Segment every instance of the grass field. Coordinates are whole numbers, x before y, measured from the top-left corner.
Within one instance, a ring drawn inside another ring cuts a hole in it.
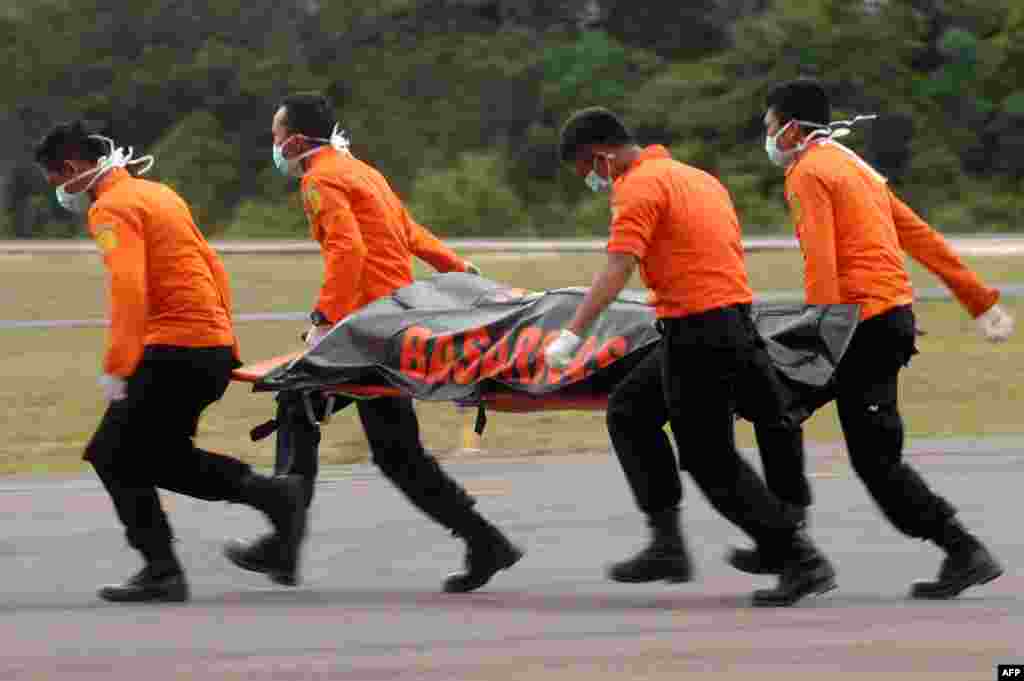
[[[103,328],[74,329],[0,329],[0,408],[6,415],[6,438],[0,446],[0,473],[80,471],[80,453],[103,411],[101,391],[96,383],[105,340]],[[953,302],[926,302],[915,306],[921,325],[928,334],[920,340],[921,353],[904,376],[900,389],[910,438],[1024,433],[1020,420],[1020,389],[1024,359],[1024,331],[1008,343],[991,346],[978,338],[966,313]],[[105,316],[104,273],[97,257],[68,255],[28,256],[0,256],[0,320],[96,318]],[[300,256],[226,256],[236,298],[236,312],[290,312],[310,309],[323,271],[318,255]],[[602,413],[551,412],[536,414],[491,414],[483,443],[484,455],[609,450]],[[254,445],[247,438],[248,428],[272,416],[272,396],[251,393],[246,386],[234,384],[223,401],[207,410],[198,443],[263,466],[272,460],[272,438]],[[531,289],[588,284],[604,259],[599,255],[542,256],[522,258],[494,254],[473,257],[487,277]],[[253,361],[298,348],[302,323],[252,322],[238,325],[244,360]],[[473,415],[460,413],[449,403],[418,403],[425,443],[442,456],[462,446],[462,424]],[[752,253],[747,262],[756,291],[800,289],[802,267],[798,252]],[[364,460],[368,451],[354,412],[339,414],[327,428],[321,459],[329,464]],[[970,258],[967,262],[993,284],[1024,283],[1019,258]],[[840,436],[832,406],[813,416],[806,429],[810,440],[837,440]],[[912,276],[919,287],[940,286],[935,278],[915,266]],[[745,447],[753,442],[748,424],[740,423],[739,440]],[[1008,298],[1005,305],[1019,316],[1018,301]]]

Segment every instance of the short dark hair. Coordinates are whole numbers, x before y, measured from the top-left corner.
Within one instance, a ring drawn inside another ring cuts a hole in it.
[[[632,134],[614,113],[604,107],[590,107],[578,111],[571,115],[562,128],[560,135],[560,157],[563,162],[569,162],[575,159],[581,147],[593,144],[624,145],[633,143],[634,139]]]
[[[304,92],[288,95],[282,100],[279,107],[285,109],[284,123],[290,132],[316,138],[329,139],[335,124],[335,119],[330,101],[322,94],[318,92]]]
[[[774,87],[767,97],[767,108],[773,109],[782,123],[794,119],[824,125],[831,123],[831,108],[826,90],[820,82],[811,78],[800,78],[795,80],[784,82]]]
[[[34,153],[36,163],[48,169],[59,170],[66,160],[81,160],[94,162],[110,152],[107,144],[91,135],[109,136],[108,124],[102,122],[79,119],[72,122],[58,124],[37,143]]]

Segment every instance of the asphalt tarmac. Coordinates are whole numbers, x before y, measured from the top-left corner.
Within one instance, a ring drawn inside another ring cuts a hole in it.
[[[526,558],[478,592],[456,596],[439,593],[440,582],[462,559],[462,544],[420,515],[369,465],[329,470],[318,488],[301,586],[289,589],[233,567],[220,554],[223,539],[261,533],[266,522],[251,508],[163,495],[192,587],[193,601],[178,605],[116,605],[97,600],[95,587],[127,577],[140,565],[127,546],[108,499],[93,478],[5,478],[0,484],[0,679],[134,679],[303,679],[465,681],[572,679],[790,679],[853,678],[986,680],[996,678],[996,664],[1024,661],[1024,545],[1020,542],[1024,488],[1024,440],[914,442],[909,457],[932,485],[960,507],[962,520],[985,540],[1006,566],[1004,577],[947,602],[914,602],[905,597],[911,581],[935,576],[942,555],[935,547],[899,536],[877,513],[838,446],[811,447],[816,498],[811,531],[839,569],[839,590],[786,609],[751,608],[748,594],[773,579],[739,574],[721,560],[729,544],[744,541],[737,529],[715,515],[688,478],[684,520],[699,572],[692,584],[621,585],[605,580],[604,567],[642,547],[647,533],[611,454],[519,458],[447,458],[443,464],[478,497],[481,510],[527,550]]]

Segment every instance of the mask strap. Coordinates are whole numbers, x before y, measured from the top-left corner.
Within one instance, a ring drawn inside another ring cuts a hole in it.
[[[133,147],[128,147],[127,152],[120,148],[115,152],[119,156],[112,162],[111,167],[126,167],[132,165],[144,165],[144,167],[136,170],[135,174],[141,175],[147,173],[155,163],[155,158],[151,155],[147,155],[136,158],[133,158],[134,152]]]
[[[143,156],[136,159],[133,158],[133,147],[128,147],[127,151],[122,147],[117,147],[113,140],[101,135],[89,135],[93,139],[98,139],[105,142],[110,150],[108,154],[100,158],[97,167],[69,181],[73,181],[82,177],[87,173],[96,173],[82,191],[89,191],[101,177],[114,168],[122,168],[129,165],[144,164],[144,168],[137,170],[138,174],[144,174],[150,170],[155,161],[152,155]]]
[[[334,149],[340,152],[348,152],[349,150],[350,141],[345,131],[341,130],[340,125],[336,123],[332,131],[329,143]]]
[[[290,162],[297,162],[309,156],[318,150],[324,145],[328,145],[337,151],[345,153],[349,153],[349,149],[350,141],[345,132],[341,130],[340,125],[336,123],[333,128],[329,139],[310,137],[300,135],[305,139],[314,142],[319,142],[320,144],[294,157],[286,160]],[[287,139],[281,148],[287,144]]]
[[[790,119],[787,123],[782,126],[775,134],[773,137],[777,139],[795,122],[799,122],[794,119]]]
[[[878,114],[870,114],[866,115],[858,115],[850,120],[840,120],[834,121],[828,124],[822,124],[794,119],[790,120],[804,127],[815,128],[805,139],[805,143],[810,141],[814,138],[824,136],[831,138],[836,138],[845,136],[851,133],[853,126],[863,121],[876,119]]]
[[[142,175],[147,173],[151,169],[155,162],[153,155],[146,155],[135,159],[130,159],[125,162],[125,165],[140,165],[144,164],[145,167],[135,170],[135,174]]]

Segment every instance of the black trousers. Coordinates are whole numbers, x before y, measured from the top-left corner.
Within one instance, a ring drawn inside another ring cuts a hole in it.
[[[837,370],[832,390],[836,400],[840,422],[853,468],[884,515],[899,531],[911,537],[934,539],[956,510],[947,500],[933,492],[917,472],[903,460],[904,426],[898,404],[898,374],[917,351],[915,345],[915,320],[911,306],[901,306],[864,321],[859,325]],[[798,497],[805,475],[803,471],[793,471],[785,460],[778,460],[761,452],[769,486],[781,499]]]
[[[748,306],[738,305],[680,318],[661,320],[663,337],[658,348],[649,354],[612,392],[606,417],[613,445],[640,510],[648,514],[674,509],[681,503],[682,491],[679,468],[687,470],[714,508],[757,541],[767,545],[779,537],[792,535],[799,521],[799,513],[773,495],[753,469],[735,449],[734,421],[737,402],[746,385],[762,390],[766,380],[763,371],[775,371],[750,319]],[[677,461],[662,426],[669,421],[681,460]],[[779,413],[781,408],[768,405],[764,411]]]
[[[127,398],[110,403],[86,449],[84,458],[91,463],[111,498],[118,516],[125,528],[128,543],[151,561],[171,558],[172,531],[158,497],[157,488],[212,501],[240,501],[240,483],[252,471],[247,464],[232,458],[197,448],[193,442],[201,413],[226,392],[232,370],[237,364],[229,347],[198,348],[148,346],[135,372],[127,379]]]
[[[421,442],[418,419],[411,398],[384,397],[358,401],[338,396],[332,411],[337,412],[356,402],[360,420],[368,441],[373,462],[381,471],[418,509],[436,522],[461,536],[466,536],[481,528],[481,518],[472,508],[476,502],[460,485],[445,472]],[[288,472],[302,476],[306,482],[307,500],[311,503],[318,470],[318,454],[321,437],[320,427],[310,421],[300,393],[284,392],[278,395],[277,420],[278,424],[275,472]],[[315,394],[310,396],[316,419],[322,419],[327,401]]]

